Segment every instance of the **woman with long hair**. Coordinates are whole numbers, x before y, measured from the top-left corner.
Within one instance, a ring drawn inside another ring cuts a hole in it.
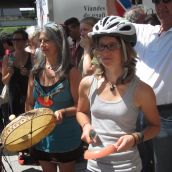
[[[37,62],[33,68],[29,81],[28,92],[26,103],[26,111],[30,110],[33,108],[40,108],[44,107],[49,108],[54,111],[57,120],[57,124],[51,133],[42,140],[36,145],[35,145],[31,151],[31,154],[35,160],[38,160],[44,172],[57,172],[57,164],[59,164],[60,172],[75,172],[75,161],[81,156],[82,152],[81,139],[81,131],[76,119],[76,112],[78,97],[78,90],[79,84],[81,77],[77,69],[71,65],[70,59],[70,51],[66,35],[63,27],[52,22],[46,24],[42,30],[41,30],[39,38],[41,51],[37,55],[41,56],[40,61]]]

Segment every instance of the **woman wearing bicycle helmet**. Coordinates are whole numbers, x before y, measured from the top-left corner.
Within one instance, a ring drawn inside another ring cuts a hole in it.
[[[89,35],[93,40],[101,65],[101,73],[93,76],[88,76],[82,79],[79,89],[79,97],[77,113],[77,119],[82,128],[83,131],[81,139],[90,144],[89,147],[85,154],[85,159],[88,159],[87,171],[96,172],[110,172],[114,171],[127,172],[140,172],[142,168],[141,161],[137,148],[137,144],[152,138],[158,134],[160,125],[158,113],[156,106],[156,101],[154,93],[151,87],[139,80],[135,74],[136,54],[132,46],[134,46],[136,42],[135,28],[131,23],[121,17],[113,16],[108,16],[99,21],[93,28],[93,31]],[[142,132],[136,132],[136,121],[140,110],[142,110],[148,123],[148,127]]]

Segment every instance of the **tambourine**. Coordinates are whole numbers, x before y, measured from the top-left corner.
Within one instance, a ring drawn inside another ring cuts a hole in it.
[[[52,110],[48,108],[37,108],[39,109],[34,109],[20,115],[8,124],[3,130],[1,134],[1,140],[3,148],[11,152],[16,152],[24,150],[31,147],[32,146],[39,142],[51,132],[54,128],[56,124],[56,119],[54,115]]]
[[[108,145],[108,146],[97,151],[86,150],[84,153],[84,159],[88,160],[91,159],[96,159],[105,157],[113,153],[117,152],[117,147],[116,149],[115,145],[111,144],[112,145]]]

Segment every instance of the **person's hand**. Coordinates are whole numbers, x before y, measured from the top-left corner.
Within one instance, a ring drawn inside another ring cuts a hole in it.
[[[133,147],[135,143],[134,137],[131,135],[123,135],[125,136],[121,136],[114,145],[117,149],[118,152],[127,150]]]
[[[90,132],[93,130],[91,125],[92,124],[88,123],[84,125],[82,129],[83,129],[83,132],[81,138],[82,140],[89,144],[92,143],[96,142],[96,139],[91,138],[90,136]]]
[[[23,66],[21,68],[20,66],[20,71],[21,75],[26,76],[30,75],[29,74],[29,70]]]
[[[92,43],[90,38],[86,36],[86,37],[81,36],[80,45],[80,46],[86,50],[90,50],[91,46]]]
[[[12,76],[14,72],[14,70],[12,66],[8,66],[8,72],[10,76]]]
[[[61,109],[56,111],[55,112],[54,114],[56,118],[58,124],[62,123],[65,113],[65,109]]]

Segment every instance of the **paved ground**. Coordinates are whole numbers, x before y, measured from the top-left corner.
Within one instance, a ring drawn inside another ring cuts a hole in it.
[[[2,161],[5,168],[5,170],[3,171],[2,169],[2,172],[38,172],[42,172],[41,167],[38,165],[32,165],[34,164],[26,165],[22,165],[18,164],[17,159],[17,154],[6,153],[5,152],[3,157],[2,155]],[[76,172],[84,172],[86,166],[86,162],[84,161],[80,162],[78,162],[76,166]]]

